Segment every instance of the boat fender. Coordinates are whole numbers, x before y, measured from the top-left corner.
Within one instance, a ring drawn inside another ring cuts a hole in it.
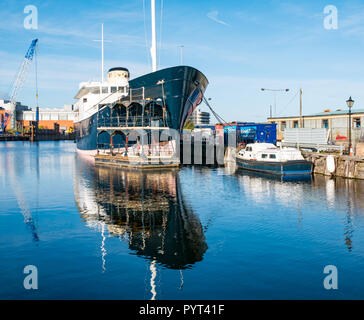
[[[328,155],[326,159],[326,166],[329,173],[332,174],[334,173],[336,168],[335,167],[335,159],[333,155]]]

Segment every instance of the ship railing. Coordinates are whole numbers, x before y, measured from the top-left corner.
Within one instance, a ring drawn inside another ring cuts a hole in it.
[[[129,88],[129,97],[131,103],[134,100],[145,100],[145,87],[142,87],[138,88]]]
[[[118,117],[98,118],[98,128],[115,128],[136,127],[166,127],[162,117],[156,117],[136,116],[131,117]]]
[[[177,157],[176,151],[174,146],[169,143],[167,144],[157,144],[139,145],[137,144],[129,145],[127,149],[125,144],[113,144],[111,148],[111,143],[98,143],[97,146],[98,153],[105,154],[119,154],[131,156],[141,156],[142,154],[147,158],[151,159],[157,157]]]
[[[99,153],[107,154],[111,153],[111,144],[109,143],[101,143],[97,144],[97,149]],[[113,153],[123,153],[127,150],[126,149],[124,144],[113,144],[112,150],[113,148]]]

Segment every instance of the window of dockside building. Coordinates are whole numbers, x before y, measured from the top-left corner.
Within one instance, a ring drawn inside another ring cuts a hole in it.
[[[355,118],[353,119],[354,123],[354,128],[361,128],[361,119],[359,118]]]
[[[323,119],[322,122],[322,128],[324,128],[328,129],[329,127],[329,120],[327,119]]]
[[[286,121],[282,121],[281,124],[281,131],[284,131],[286,128]]]

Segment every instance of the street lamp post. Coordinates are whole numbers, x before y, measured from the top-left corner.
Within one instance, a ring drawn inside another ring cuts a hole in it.
[[[348,100],[346,102],[349,109],[349,147],[348,145],[349,154],[352,155],[352,138],[351,121],[351,109],[354,103],[354,100],[352,100],[351,95]]]
[[[261,91],[270,91],[274,92],[274,114],[276,117],[276,93],[279,92],[287,92],[290,90],[288,89],[275,89],[261,88]]]

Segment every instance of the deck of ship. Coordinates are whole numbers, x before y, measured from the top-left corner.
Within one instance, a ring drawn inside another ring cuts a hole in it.
[[[180,161],[178,158],[165,156],[139,156],[135,155],[125,156],[121,154],[114,154],[109,153],[105,154],[99,154],[95,155],[95,165],[104,165],[125,168],[151,169],[172,168],[179,167]]]

